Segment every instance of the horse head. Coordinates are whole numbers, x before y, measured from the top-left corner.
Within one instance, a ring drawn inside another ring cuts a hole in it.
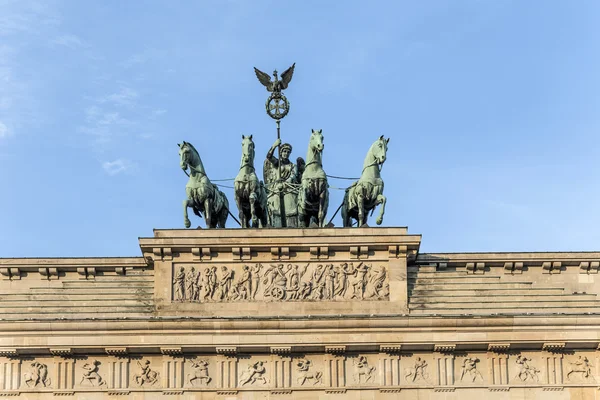
[[[189,164],[190,164],[192,156],[191,152],[191,148],[187,142],[183,141],[180,145],[178,142],[180,161],[180,165],[183,170],[187,170]]]
[[[385,139],[382,134],[373,144],[370,149],[369,153],[372,157],[371,160],[364,160],[372,165],[382,165],[386,161],[386,157],[389,140],[389,138]]]
[[[322,133],[322,129],[316,130],[312,129],[311,137],[309,143],[309,150],[313,152],[317,152],[320,153],[323,151],[324,147],[324,142],[323,144],[324,138]]]
[[[255,147],[254,143],[252,139],[252,135],[246,136],[242,135],[242,156],[240,166],[240,168],[244,166],[254,166],[255,151]]]
[[[184,141],[180,144],[178,144],[179,149],[180,163],[180,167],[185,171],[189,167],[192,172],[196,173],[200,173],[201,175],[205,175],[204,168],[199,154],[192,144]]]

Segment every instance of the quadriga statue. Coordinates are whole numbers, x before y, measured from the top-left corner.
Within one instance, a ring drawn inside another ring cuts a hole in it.
[[[341,210],[344,227],[351,227],[354,219],[358,222],[357,226],[362,226],[367,223],[368,213],[373,210],[376,206],[381,204],[380,212],[376,220],[378,226],[382,223],[385,210],[386,198],[383,194],[384,184],[380,174],[381,168],[386,159],[386,156],[389,138],[385,139],[383,135],[374,142],[366,155],[361,176],[357,182],[356,182],[346,190]]]
[[[196,215],[202,218],[203,213],[207,228],[225,228],[225,226],[229,211],[229,204],[227,198],[224,193],[219,190],[217,186],[211,183],[206,173],[201,159],[198,152],[192,144],[185,141],[179,145],[180,166],[189,178],[186,188],[187,199],[183,201],[184,217],[184,223],[186,228],[190,227],[191,223],[188,217],[187,208],[191,207]],[[190,173],[186,173],[189,167]]]

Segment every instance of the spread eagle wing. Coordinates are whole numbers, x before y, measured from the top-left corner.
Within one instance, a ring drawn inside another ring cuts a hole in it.
[[[295,63],[293,65],[286,70],[281,74],[281,88],[285,90],[292,79],[293,73],[294,73]]]
[[[255,67],[254,66],[255,73],[259,81],[266,87],[269,92],[273,92],[273,87],[271,79],[271,77],[267,74],[259,70]]]

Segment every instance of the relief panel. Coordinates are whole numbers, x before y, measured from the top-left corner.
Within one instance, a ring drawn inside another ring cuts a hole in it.
[[[363,301],[389,300],[389,281],[387,268],[382,265],[360,262],[354,263],[315,263],[297,264],[289,263],[265,264],[261,263],[229,266],[221,265],[173,265],[172,302],[190,302],[207,303],[211,302],[292,301]]]

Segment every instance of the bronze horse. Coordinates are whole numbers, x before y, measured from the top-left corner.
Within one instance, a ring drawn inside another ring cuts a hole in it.
[[[381,204],[380,213],[376,221],[377,225],[381,225],[385,210],[386,198],[383,194],[384,184],[380,174],[381,167],[385,161],[389,139],[384,139],[383,134],[379,139],[374,142],[370,148],[364,161],[362,173],[360,179],[346,190],[341,210],[342,214],[343,227],[352,227],[352,219],[357,220],[359,227],[367,223],[368,211],[372,212],[377,205]]]
[[[252,227],[257,227],[261,228],[267,226],[267,194],[263,182],[258,179],[254,166],[255,148],[251,135],[246,137],[242,134],[242,154],[239,172],[234,181],[235,200],[238,208],[241,227],[246,228],[250,227],[250,220],[252,223]]]
[[[298,199],[298,219],[300,227],[308,227],[312,221],[316,223],[319,228],[325,226],[325,219],[328,207],[329,195],[327,178],[322,166],[322,153],[324,148],[322,130],[314,130],[313,128],[308,148],[306,162],[302,176],[300,191]]]
[[[182,144],[179,144],[180,166],[187,175],[187,169],[190,169],[189,179],[186,185],[186,191],[187,199],[183,201],[184,215],[184,223],[186,228],[190,227],[191,223],[188,217],[187,207],[191,207],[197,216],[202,217],[201,213],[203,213],[206,221],[206,228],[225,228],[225,224],[229,213],[229,204],[227,198],[224,193],[220,191],[216,185],[212,184],[207,176],[199,154],[192,144],[184,141]]]

